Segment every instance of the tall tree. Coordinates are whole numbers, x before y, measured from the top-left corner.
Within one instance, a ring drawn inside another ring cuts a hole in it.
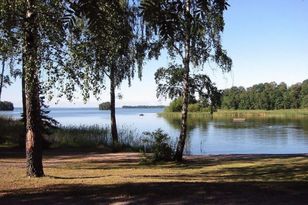
[[[125,0],[109,1],[103,0],[97,1],[85,0],[81,0],[71,4],[71,8],[79,19],[80,22],[73,25],[73,43],[70,47],[72,54],[71,64],[74,65],[78,61],[83,61],[77,66],[76,75],[81,76],[81,88],[85,91],[84,100],[90,96],[88,94],[91,89],[96,97],[105,87],[104,78],[110,79],[110,103],[111,131],[113,146],[115,150],[119,142],[116,121],[115,102],[116,98],[115,91],[120,85],[124,79],[128,79],[129,86],[131,79],[134,75],[136,64],[138,64],[138,70],[140,75],[142,60],[142,55],[138,54],[137,49],[139,45],[136,32],[135,34],[136,24],[135,8],[129,1]]]
[[[47,1],[27,0],[16,0],[12,1],[1,1],[0,8],[1,21],[0,23],[1,33],[6,32],[14,35],[16,41],[19,46],[12,58],[15,62],[22,62],[23,72],[23,94],[25,97],[25,108],[26,142],[27,176],[42,177],[44,174],[42,163],[42,135],[41,131],[42,124],[39,93],[46,93],[58,78],[66,79],[66,75],[59,75],[59,71],[63,66],[64,55],[63,55],[65,35],[62,23],[62,19],[65,5],[62,0]],[[41,86],[39,81],[42,79],[52,81]]]
[[[40,125],[40,112],[39,89],[39,76],[38,53],[38,32],[36,2],[35,0],[26,0],[26,11],[24,35],[24,43],[25,77],[25,84],[26,106],[26,124],[27,128],[26,139],[26,147],[27,169],[27,175],[39,177],[44,175],[42,161],[42,136],[39,129]]]
[[[181,130],[176,150],[175,158],[178,162],[182,160],[187,133],[187,116],[190,84],[189,79],[191,65],[195,67],[203,67],[205,62],[212,60],[218,64],[225,72],[231,70],[232,61],[226,54],[221,45],[221,33],[224,27],[224,23],[223,14],[229,5],[226,0],[151,0],[143,0],[141,5],[142,13],[146,28],[147,39],[157,53],[159,49],[166,48],[172,58],[180,58],[183,65],[183,101],[181,125]]]

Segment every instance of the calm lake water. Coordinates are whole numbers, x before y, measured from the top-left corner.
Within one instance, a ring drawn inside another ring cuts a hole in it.
[[[188,137],[185,152],[192,155],[213,154],[280,154],[303,153],[308,153],[308,119],[302,120],[247,120],[244,122],[233,122],[231,118],[228,120],[189,120]],[[175,142],[179,134],[179,120],[167,119],[158,116],[157,113],[162,112],[162,109],[123,109],[119,108],[117,110],[117,121],[119,129],[128,129],[133,130],[140,134],[145,131],[153,131],[160,128],[167,132]],[[50,115],[63,125],[95,125],[108,126],[110,122],[109,111],[100,111],[96,108],[56,108],[51,110]],[[17,108],[12,112],[0,112],[0,115],[10,116],[14,118],[20,118],[21,108]],[[145,116],[139,116],[142,112]]]

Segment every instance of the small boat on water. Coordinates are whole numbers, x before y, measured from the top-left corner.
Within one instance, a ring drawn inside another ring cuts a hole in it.
[[[247,119],[244,118],[233,118],[233,122],[243,122]]]

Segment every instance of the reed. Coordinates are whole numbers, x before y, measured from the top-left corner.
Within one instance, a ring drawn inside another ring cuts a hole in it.
[[[193,119],[216,119],[249,118],[261,118],[265,119],[268,118],[276,118],[295,119],[299,119],[308,118],[308,109],[285,109],[281,110],[219,110],[213,114],[213,117],[210,113],[206,112],[189,112],[188,114],[188,118]],[[160,117],[169,118],[180,118],[182,113],[178,112],[163,112],[158,114]]]
[[[0,144],[18,144],[19,142],[20,136],[22,135],[23,131],[23,125],[21,121],[10,118],[5,118],[0,116]]]
[[[52,129],[50,135],[45,135],[44,138],[50,143],[50,147],[54,148],[61,147],[69,147],[73,148],[86,147],[93,148],[102,146],[111,148],[112,145],[111,140],[111,134],[110,130],[108,126],[103,127],[103,126],[96,125],[88,126],[83,125],[79,126],[61,126],[57,128]],[[24,146],[23,133],[23,125],[21,121],[9,118],[0,117],[0,144],[5,145],[17,145]],[[119,151],[140,151],[143,147],[144,142],[143,138],[144,136],[136,129],[132,129],[129,127],[120,127],[118,131],[119,137]]]

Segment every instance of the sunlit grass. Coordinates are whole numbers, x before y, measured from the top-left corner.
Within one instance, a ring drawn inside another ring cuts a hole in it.
[[[23,158],[5,158],[0,160],[1,169],[0,170],[0,178],[2,183],[0,185],[0,193],[4,193],[11,190],[18,189],[32,188],[35,187],[43,190],[47,186],[60,184],[65,185],[81,184],[86,185],[104,185],[113,184],[136,183],[169,182],[218,182],[267,182],[304,181],[308,182],[308,156],[266,156],[238,157],[234,156],[230,157],[218,156],[189,160],[182,164],[170,163],[165,163],[157,165],[142,165],[139,163],[140,155],[132,153],[114,154],[100,154],[94,153],[81,155],[68,155],[62,156],[60,152],[55,155],[48,155],[44,160],[45,171],[46,177],[39,179],[30,179],[25,177],[25,170]]]

